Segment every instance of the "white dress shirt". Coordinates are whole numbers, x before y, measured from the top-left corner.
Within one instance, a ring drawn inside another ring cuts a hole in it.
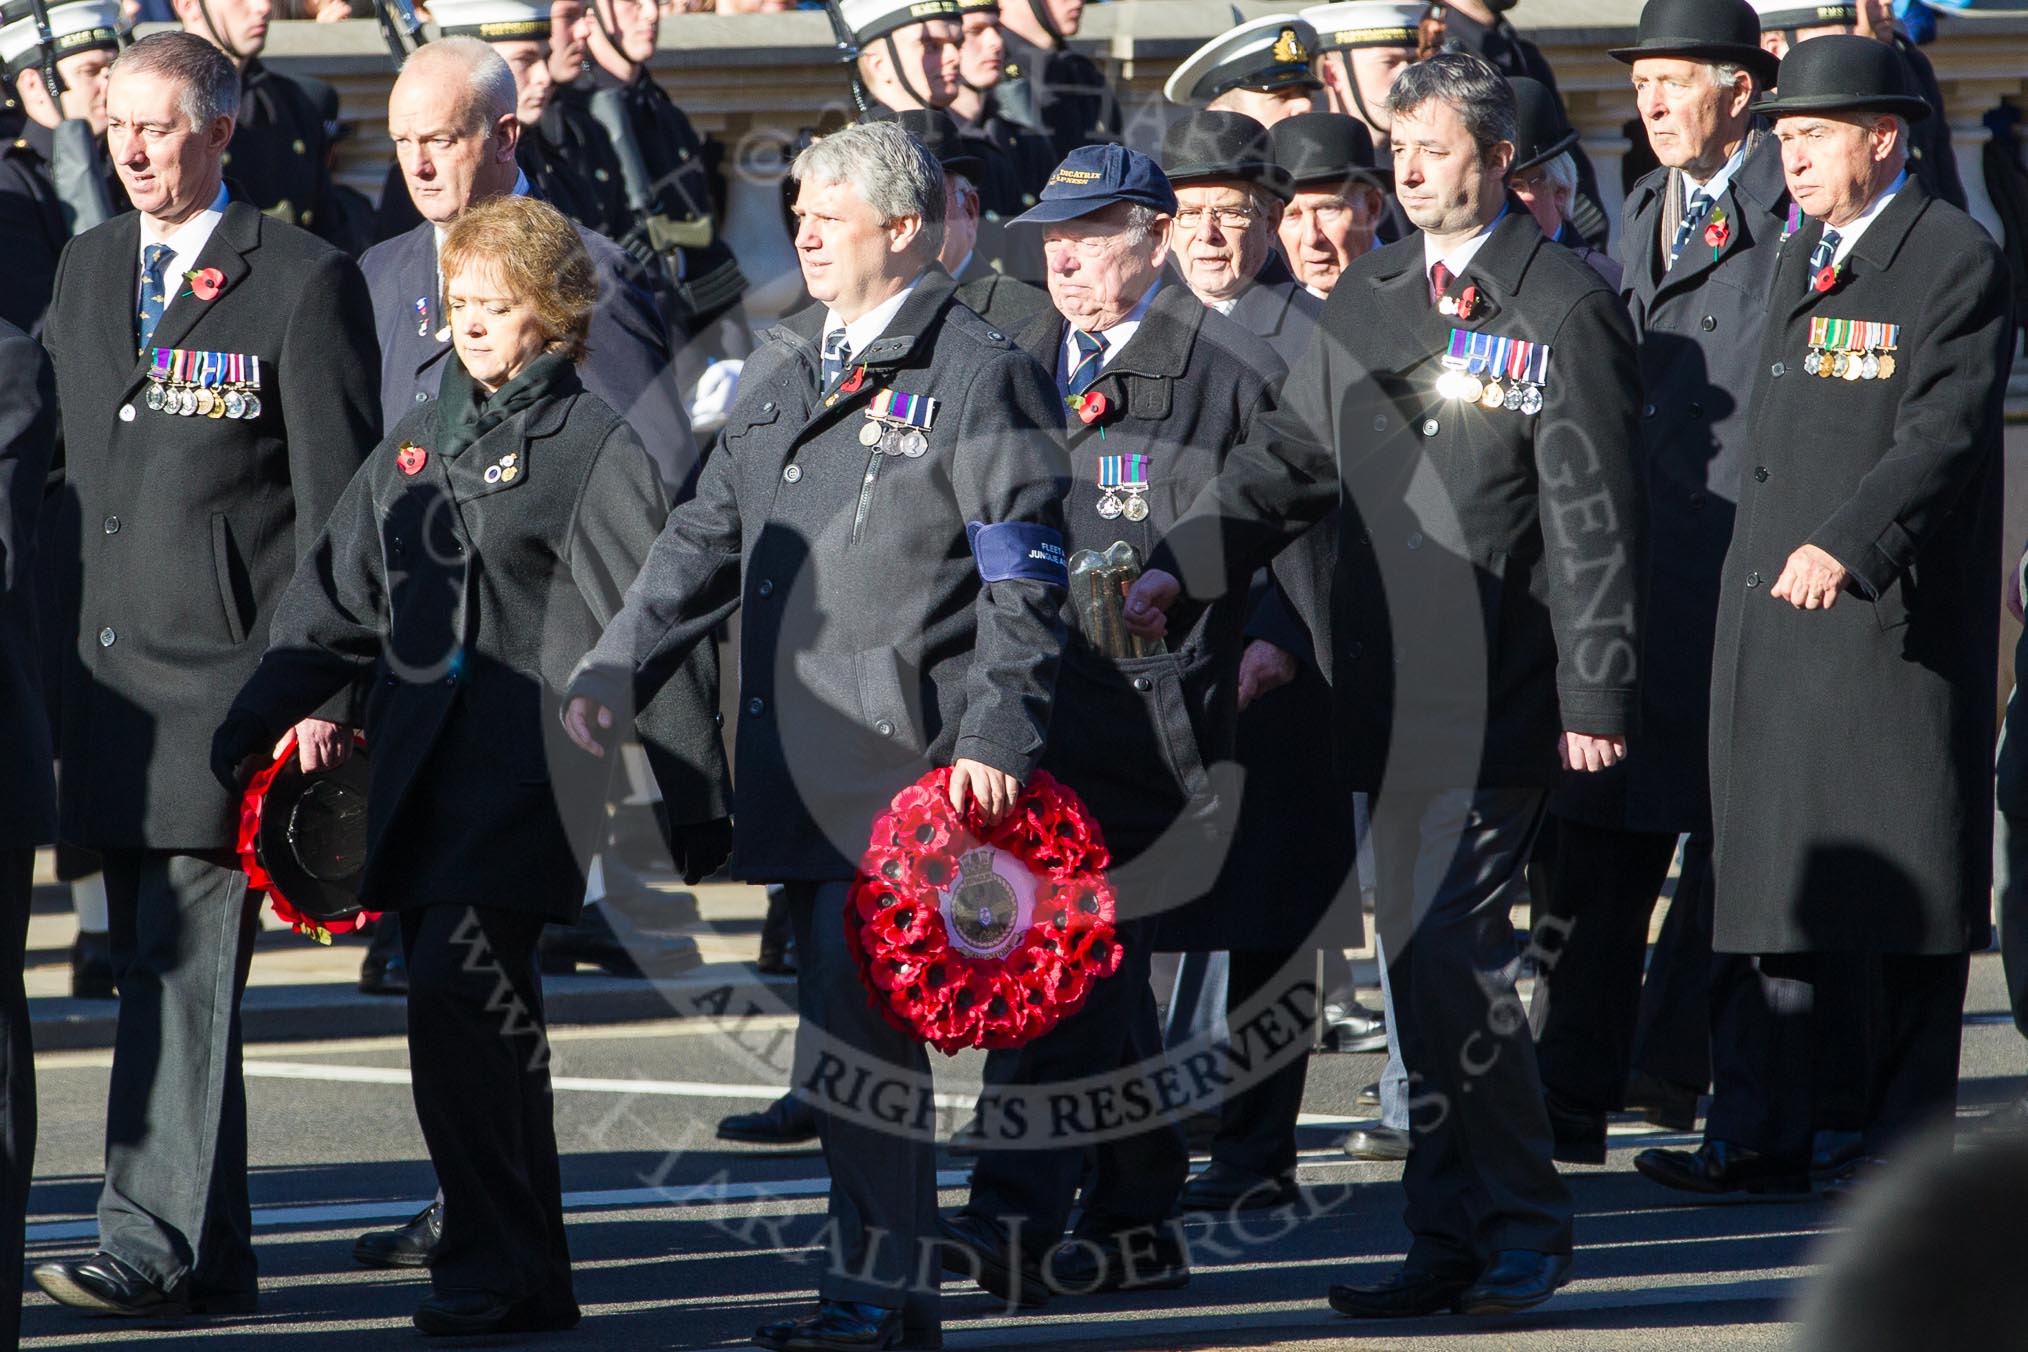
[[[1462,276],[1507,211],[1504,206],[1501,213],[1478,232],[1461,244],[1454,246],[1449,254],[1440,253],[1433,237],[1424,232],[1425,270],[1426,277],[1432,273],[1436,264],[1441,261],[1454,277]]]
[[[172,303],[180,291],[181,274],[194,270],[197,259],[221,220],[228,201],[228,194],[222,182],[210,205],[164,235],[157,234],[144,213],[140,219],[140,243],[137,257],[141,270],[145,271],[148,248],[160,244],[170,248],[173,254],[167,262],[163,276],[169,281],[167,301]],[[139,291],[137,282],[136,301],[138,309]]]
[[[1833,258],[1833,266],[1841,265],[1848,257],[1859,239],[1908,181],[1905,169],[1872,201],[1858,218],[1844,227],[1826,227],[1838,230],[1839,238]]]
[[[826,335],[842,326],[845,330],[848,361],[882,336],[920,280],[920,275],[894,296],[850,323],[843,322],[835,311],[827,309],[824,326],[819,338],[820,352]]]

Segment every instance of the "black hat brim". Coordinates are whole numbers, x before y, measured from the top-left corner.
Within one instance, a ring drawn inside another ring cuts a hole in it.
[[[1305,172],[1302,176],[1290,176],[1289,186],[1294,191],[1337,185],[1356,180],[1367,182],[1385,192],[1391,193],[1395,184],[1392,168],[1371,168],[1359,165],[1349,165],[1341,168],[1320,169]]]
[[[1917,96],[1885,94],[1866,95],[1854,94],[1822,94],[1784,98],[1778,97],[1763,99],[1753,104],[1753,111],[1766,118],[1836,112],[1864,112],[1899,116],[1912,123],[1928,118],[1933,111],[1927,101]]]
[[[1546,147],[1539,150],[1533,155],[1524,159],[1517,159],[1510,167],[1509,174],[1523,171],[1551,160],[1576,146],[1580,138],[1580,133],[1575,130],[1570,130]]]
[[[1720,42],[1673,41],[1662,39],[1627,48],[1608,49],[1607,55],[1628,65],[1645,58],[1677,58],[1718,63],[1734,63],[1745,66],[1764,88],[1775,83],[1780,59],[1762,48]]]
[[[1255,161],[1242,162],[1206,162],[1186,163],[1165,169],[1172,186],[1180,187],[1213,179],[1240,180],[1258,185],[1286,202],[1292,195],[1293,183],[1288,173],[1277,165]]]
[[[370,765],[364,747],[355,747],[354,754],[334,770],[306,775],[293,751],[278,769],[262,798],[256,850],[260,863],[272,880],[271,892],[296,911],[313,921],[326,922],[354,917],[364,909],[355,886],[367,839],[365,809]],[[333,854],[313,870],[301,856],[291,833],[297,807],[321,786],[325,794],[336,788],[346,795],[350,813],[339,840],[322,842]]]
[[[1003,222],[1003,226],[1060,224],[1094,215],[1112,206],[1124,203],[1145,206],[1163,215],[1172,215],[1176,209],[1173,199],[1167,202],[1152,200],[1140,195],[1117,195],[1100,200],[1090,199],[1075,199],[1041,200],[1021,214]]]

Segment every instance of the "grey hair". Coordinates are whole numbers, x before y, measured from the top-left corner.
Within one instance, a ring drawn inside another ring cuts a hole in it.
[[[1142,203],[1128,203],[1122,219],[1122,232],[1130,245],[1139,246],[1150,236],[1156,222],[1165,214],[1155,208]]]
[[[438,39],[417,49],[402,65],[402,74],[417,73],[418,78],[426,77],[433,69],[444,68],[462,78],[465,88],[462,131],[473,136],[488,131],[502,119],[515,115],[519,97],[512,70],[491,44],[472,36],[452,36]]]
[[[1501,141],[1514,142],[1517,136],[1517,104],[1511,85],[1490,63],[1475,54],[1459,51],[1444,51],[1400,69],[1385,101],[1391,116],[1411,115],[1427,102],[1436,101],[1449,105],[1462,118],[1482,157]]]
[[[220,117],[236,119],[240,101],[241,76],[230,60],[213,44],[193,34],[176,30],[155,33],[139,40],[119,54],[108,69],[108,77],[120,71],[152,75],[175,81],[181,86],[179,107],[192,129],[201,130]]]
[[[1552,189],[1571,194],[1575,194],[1578,178],[1574,157],[1569,151],[1563,151],[1543,165],[1545,177]]]
[[[800,152],[790,166],[790,177],[798,183],[846,183],[877,213],[883,227],[904,216],[920,216],[926,237],[940,237],[945,217],[944,171],[932,154],[899,126],[889,121],[852,125],[817,140]]]
[[[1729,88],[1735,85],[1738,76],[1743,73],[1751,74],[1748,67],[1742,63],[1730,62],[1706,62],[1706,68],[1714,85],[1720,88]],[[1757,79],[1753,79],[1753,86],[1757,88],[1761,82]]]

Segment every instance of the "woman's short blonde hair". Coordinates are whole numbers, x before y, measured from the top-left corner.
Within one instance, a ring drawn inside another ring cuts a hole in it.
[[[509,294],[531,305],[546,336],[546,349],[579,363],[586,354],[586,340],[598,293],[598,279],[593,262],[575,227],[556,209],[532,198],[510,195],[492,199],[468,210],[448,228],[440,250],[440,271],[447,287],[450,278],[470,266],[492,268]]]

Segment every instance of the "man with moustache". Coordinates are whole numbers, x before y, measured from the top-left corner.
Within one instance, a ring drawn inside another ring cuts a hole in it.
[[[1205,43],[1180,63],[1163,86],[1164,97],[1171,103],[1187,107],[1241,114],[1265,126],[1312,110],[1314,97],[1322,85],[1309,65],[1317,44],[1317,34],[1306,22],[1293,16],[1275,15],[1243,23]]]
[[[1648,0],[1634,45],[1609,54],[1628,65],[1637,108],[1660,167],[1628,195],[1621,248],[1627,298],[1640,344],[1642,458],[1651,546],[1640,564],[1644,617],[1639,755],[1602,774],[1567,777],[1552,805],[1560,849],[1538,922],[1537,941],[1555,960],[1543,962],[1530,1014],[1559,1158],[1573,1163],[1604,1163],[1608,1113],[1630,1103],[1673,1130],[1691,1130],[1714,1054],[1722,1059],[1746,1052],[1729,1037],[1710,1039],[1711,826],[1708,760],[1711,675],[1722,569],[1739,498],[1748,431],[1747,407],[1789,207],[1777,147],[1754,123],[1753,98],[1775,78],[1775,62],[1760,48],[1758,20],[1744,0]],[[1684,835],[1682,868],[1652,961],[1644,963],[1652,913]]]
[[[1118,98],[1098,64],[1067,45],[1079,28],[1086,0],[1001,0],[1000,11],[1006,48],[1001,89],[1001,109],[1010,120],[1049,137],[1057,161],[1082,145],[1119,140],[1123,124]]]
[[[77,237],[64,254],[44,328],[62,412],[66,477],[90,531],[84,536],[77,606],[81,635],[63,676],[61,836],[103,857],[120,1002],[108,1103],[106,1176],[98,1207],[99,1252],[37,1266],[36,1282],[62,1304],[123,1315],[247,1313],[258,1304],[246,1176],[246,1115],[239,1015],[256,914],[236,852],[238,800],[200,771],[231,692],[254,668],[279,592],[378,433],[377,366],[369,295],[355,265],[332,247],[234,197],[222,165],[241,91],[241,75],[215,47],[185,32],[144,37],[113,62],[107,96],[110,153],[135,211]],[[295,727],[304,770],[327,768],[350,752],[347,709],[335,706]]]
[[[1526,861],[1560,768],[1597,772],[1624,757],[1635,703],[1636,597],[1628,564],[1639,552],[1633,343],[1624,311],[1593,271],[1549,241],[1503,189],[1515,137],[1512,88],[1483,58],[1447,51],[1404,70],[1389,93],[1397,196],[1423,234],[1356,259],[1329,300],[1318,337],[1283,386],[1283,403],[1167,535],[1126,601],[1127,624],[1138,636],[1162,635],[1185,590],[1200,604],[1245,583],[1255,565],[1344,501],[1334,586],[1336,740],[1351,789],[1371,793],[1377,913],[1388,960],[1405,1066],[1426,1099],[1404,1175],[1410,1243],[1404,1265],[1383,1283],[1332,1287],[1331,1306],[1355,1318],[1505,1314],[1542,1304],[1569,1278],[1571,1196],[1555,1169],[1531,1040],[1515,994],[1510,907],[1527,899]]]
[[[1199,300],[1266,341],[1286,367],[1293,366],[1309,339],[1322,303],[1298,282],[1278,250],[1278,228],[1291,191],[1285,172],[1277,165],[1267,131],[1255,120],[1237,112],[1206,110],[1177,121],[1165,132],[1162,161],[1178,199],[1172,264]]]
[[[1864,1042],[1863,1150],[1876,1159],[1954,1108],[1969,952],[1989,942],[1993,814],[1992,736],[1998,641],[2002,407],[2013,334],[2007,269],[1989,235],[1965,214],[1931,196],[1909,167],[1907,123],[1932,114],[1912,92],[1892,48],[1853,34],[1799,42],[1779,66],[1776,96],[1757,105],[1772,122],[1790,195],[1808,219],[1780,251],[1751,399],[1740,505],[1721,581],[1711,712],[1711,765],[1716,874],[1714,948],[1743,957],[1732,1027],[1713,1032],[1746,1052],[1716,1059],[1714,1102],[1697,1151],[1643,1151],[1635,1166],[1667,1187],[1704,1194],[1807,1191],[1813,1118],[1820,1102],[1812,1065],[1828,1054],[1811,1011],[1828,983],[1862,991],[1862,1028],[1824,1029],[1825,1038]]]

